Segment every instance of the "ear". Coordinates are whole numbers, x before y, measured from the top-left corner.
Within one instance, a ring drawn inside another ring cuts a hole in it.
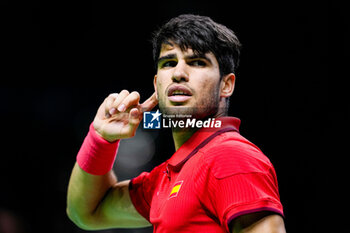
[[[153,82],[154,88],[156,95],[156,99],[158,100],[157,84],[157,75],[155,75],[154,78]]]
[[[235,75],[232,73],[231,73],[224,76],[221,81],[220,93],[220,97],[226,98],[231,96],[234,90],[235,84]]]

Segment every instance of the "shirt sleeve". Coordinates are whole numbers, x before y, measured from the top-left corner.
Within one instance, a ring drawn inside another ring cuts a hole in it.
[[[130,181],[129,190],[130,197],[133,204],[135,208],[143,217],[149,221],[150,221],[150,210],[151,196],[150,173],[146,172],[143,172],[138,176]]]
[[[207,195],[203,195],[203,199],[209,199],[203,202],[208,204],[208,209],[212,210],[224,228],[229,232],[228,224],[238,216],[261,211],[271,211],[279,214],[283,216],[283,208],[280,201],[277,180],[274,168],[268,159],[258,150],[254,148],[228,147],[225,146],[208,153],[212,155],[206,159],[207,169],[207,173],[204,177],[206,190]]]
[[[158,180],[159,174],[163,174],[161,172],[163,164],[156,167],[150,172],[144,172],[130,181],[129,190],[130,197],[133,204],[136,209],[144,218],[150,222],[150,211],[152,200]]]
[[[216,187],[214,191],[216,198],[216,204],[215,208],[221,223],[228,231],[228,226],[231,221],[237,217],[243,215],[261,211],[271,211],[283,215],[283,209],[279,199],[278,191],[276,186],[272,180],[270,174],[262,173],[249,173],[245,174],[239,174],[221,179],[213,178],[215,179]]]

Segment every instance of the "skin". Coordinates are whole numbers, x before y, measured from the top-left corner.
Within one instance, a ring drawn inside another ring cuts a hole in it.
[[[200,56],[195,55],[191,49],[183,51],[176,45],[167,44],[162,46],[159,58],[157,73],[154,78],[155,93],[144,102],[140,103],[140,93],[124,90],[119,93],[110,94],[99,107],[93,123],[94,128],[99,135],[110,142],[120,139],[133,137],[140,122],[144,111],[149,111],[159,103],[162,113],[171,114],[177,113],[188,114],[198,118],[217,117],[225,115],[226,98],[231,96],[234,90],[235,76],[232,72],[221,78],[218,63],[214,55],[210,52]],[[71,176],[68,189],[67,204],[67,213],[70,219],[81,228],[88,230],[104,229],[122,227],[131,228],[151,226],[135,209],[130,199],[128,188],[130,180],[119,182],[112,171],[102,176],[96,176],[88,174],[75,164]],[[263,233],[285,233],[283,218],[278,215],[268,212],[259,212],[238,217],[229,225],[233,233],[252,233],[256,232]],[[171,102],[167,95],[170,85],[183,85],[190,89],[192,94],[188,100],[181,102]],[[192,136],[196,129],[175,129],[172,132],[176,150]]]
[[[196,56],[192,50],[183,51],[177,46],[167,44],[162,46],[159,58],[158,67],[158,71],[154,78],[154,86],[162,113],[172,115],[178,113],[186,115],[191,115],[197,119],[201,119],[209,117],[217,117],[225,115],[225,98],[230,96],[233,93],[235,77],[232,73],[223,77],[223,81],[220,83],[220,74],[219,65],[215,57],[212,53],[207,53],[203,55]],[[192,95],[190,99],[182,103],[174,103],[168,99],[167,90],[174,84],[184,85],[191,90]],[[176,150],[185,142],[190,138],[197,129],[193,128],[173,128],[172,132]]]

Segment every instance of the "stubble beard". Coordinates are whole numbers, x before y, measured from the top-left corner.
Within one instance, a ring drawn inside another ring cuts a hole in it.
[[[159,107],[163,115],[170,116],[174,116],[178,120],[189,118],[200,120],[203,120],[215,116],[219,109],[219,103],[218,90],[215,90],[204,98],[200,98],[195,104],[195,106],[186,106],[178,105],[166,106],[166,96],[163,96],[163,98],[159,98]]]

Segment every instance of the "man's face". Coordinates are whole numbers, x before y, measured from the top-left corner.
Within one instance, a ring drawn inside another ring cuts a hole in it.
[[[155,88],[157,92],[159,102],[159,106],[163,114],[172,115],[180,114],[185,115],[190,115],[195,118],[200,119],[215,115],[218,111],[220,97],[219,93],[220,81],[220,75],[219,66],[214,54],[208,53],[201,55],[196,55],[190,48],[183,52],[178,45],[163,44],[158,61],[158,69],[155,78]]]

